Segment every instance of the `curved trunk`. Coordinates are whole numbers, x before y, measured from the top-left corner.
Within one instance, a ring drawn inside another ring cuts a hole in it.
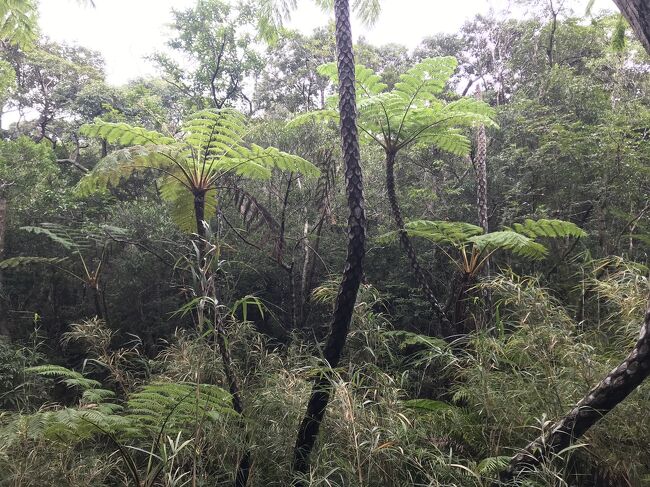
[[[646,311],[644,323],[641,329],[638,340],[633,350],[620,365],[613,370],[597,385],[565,416],[547,429],[545,433],[526,446],[523,450],[511,459],[508,469],[501,476],[502,481],[510,480],[526,470],[537,466],[569,446],[580,437],[624,399],[650,375],[650,306]]]
[[[443,331],[446,333],[452,331],[451,324],[443,309],[439,303],[431,287],[428,279],[418,261],[416,252],[408,235],[404,228],[404,223],[396,195],[394,174],[395,156],[395,152],[386,152],[386,186],[390,205],[394,220],[399,233],[400,243],[407,255],[411,267],[418,283],[425,297],[438,317],[442,326],[442,330],[438,327],[434,328],[434,335],[440,335]]]
[[[356,120],[355,66],[348,0],[335,0],[335,5],[337,60],[339,79],[339,104],[342,151],[345,164],[345,175],[347,199],[349,211],[347,256],[333,314],[330,333],[323,350],[323,357],[329,367],[333,368],[338,365],[346,340],[357,296],[363,273],[362,266],[365,249],[366,224],[364,206],[362,174]],[[294,452],[293,468],[297,474],[305,474],[309,468],[309,460],[332,390],[332,384],[329,372],[323,372],[315,379],[305,414],[298,431]],[[295,485],[302,485],[301,481],[297,480]]]

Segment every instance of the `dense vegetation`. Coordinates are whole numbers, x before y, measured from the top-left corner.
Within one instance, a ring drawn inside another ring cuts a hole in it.
[[[413,51],[395,44],[352,43],[349,7],[369,23],[381,12],[378,0],[317,2],[335,12],[335,22],[308,35],[281,28],[294,2],[198,0],[193,8],[173,12],[172,38],[149,58],[160,75],[115,87],[106,83],[102,56],[81,46],[57,44],[39,35],[35,1],[0,0],[0,97],[4,106],[0,145],[0,486],[358,486],[638,486],[650,484],[650,389],[643,381],[650,371],[650,317],[647,313],[650,231],[650,26],[644,1],[615,1],[624,13],[582,11],[568,0],[522,0],[527,16],[477,15],[454,34],[431,34]]]

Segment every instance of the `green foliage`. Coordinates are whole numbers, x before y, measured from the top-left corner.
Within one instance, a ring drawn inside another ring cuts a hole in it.
[[[182,428],[186,428],[207,421],[213,421],[224,415],[231,415],[236,414],[231,407],[232,401],[230,395],[220,387],[214,385],[171,382],[160,382],[146,385],[129,397],[127,404],[127,417],[137,423],[139,427],[154,433],[158,432],[163,425],[173,431]]]
[[[453,154],[463,155],[469,152],[469,139],[458,129],[477,125],[494,126],[494,110],[484,102],[469,98],[462,98],[446,103],[438,98],[446,86],[457,65],[456,59],[452,57],[426,58],[402,74],[392,90],[387,91],[388,85],[381,82],[381,77],[365,66],[358,66],[356,70],[358,95],[359,125],[363,139],[380,144],[385,150],[395,152],[411,144],[432,145]],[[334,96],[328,100],[329,110],[299,117],[294,123],[303,123],[307,120],[316,118],[325,119],[332,118],[338,98]],[[329,64],[320,68],[319,72],[337,83],[337,74],[334,65]]]
[[[586,232],[573,223],[561,220],[540,219],[535,221],[527,218],[523,224],[517,223],[513,224],[511,230],[533,239],[541,237],[556,238],[570,237],[579,238],[583,238],[587,236]],[[507,231],[511,228],[506,227]]]
[[[26,47],[32,44],[36,40],[37,34],[37,4],[32,0],[3,0],[0,3],[0,36],[2,40],[21,47]]]
[[[531,259],[542,259],[547,255],[548,251],[543,245],[536,242],[527,236],[515,232],[507,231],[501,231],[491,232],[487,234],[471,237],[467,240],[474,245],[479,252],[490,252],[501,249],[509,251],[516,255]]]

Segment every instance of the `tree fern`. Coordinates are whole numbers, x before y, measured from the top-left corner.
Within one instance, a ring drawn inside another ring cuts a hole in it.
[[[81,129],[83,133],[89,136],[105,138],[109,142],[132,146],[114,152],[102,160],[79,184],[79,189],[86,193],[94,189],[118,184],[121,179],[139,171],[152,170],[160,173],[160,185],[164,198],[173,202],[173,214],[181,227],[187,229],[188,215],[194,210],[195,230],[201,237],[205,237],[205,227],[197,221],[203,219],[206,209],[211,212],[214,208],[214,195],[208,193],[216,189],[218,181],[230,174],[235,174],[245,178],[268,179],[274,169],[298,173],[308,176],[317,176],[319,172],[317,168],[299,156],[289,154],[272,147],[264,148],[254,144],[247,144],[244,139],[248,131],[245,117],[237,111],[230,109],[200,111],[190,116],[182,126],[182,137],[175,139],[159,133],[121,123],[117,124],[98,121]]]

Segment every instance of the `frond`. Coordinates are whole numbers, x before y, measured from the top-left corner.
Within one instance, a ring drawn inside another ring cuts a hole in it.
[[[381,11],[381,4],[380,0],[354,0],[351,5],[352,9],[363,23],[367,25],[372,25],[377,19]],[[334,4],[334,0],[315,0],[318,5],[324,10],[329,11],[333,9]]]
[[[482,228],[475,225],[463,222],[432,221],[424,220],[417,220],[405,224],[405,228],[409,236],[424,238],[435,243],[444,244],[461,245],[471,237],[481,235],[483,232]]]
[[[242,145],[244,136],[246,132],[246,121],[244,115],[234,109],[214,109],[200,111],[192,115],[183,125],[184,137],[184,142],[190,145],[193,150],[193,158],[200,162],[211,158],[215,159],[233,154],[234,150]]]
[[[309,177],[317,176],[321,173],[318,168],[301,157],[281,151],[279,149],[272,147],[263,148],[253,143],[250,148],[241,147],[237,150],[238,154],[236,158],[232,156],[216,161],[211,167],[219,173],[229,172],[233,172],[243,177],[255,179],[268,179],[271,175],[272,169],[276,169],[298,173]]]
[[[216,385],[184,383],[165,383],[161,382],[147,385],[129,397],[127,405],[127,418],[145,429],[152,431],[158,431],[166,423],[171,428],[181,428],[185,426],[194,425],[205,420],[214,420],[225,414],[236,414],[231,407],[231,397],[229,393]]]
[[[579,238],[587,237],[587,233],[579,227],[573,223],[562,220],[552,219],[542,219],[536,220],[526,219],[523,224],[517,223],[513,224],[511,228],[506,228],[524,235],[532,239],[541,237],[554,238],[572,237]]]
[[[91,124],[85,124],[80,129],[80,134],[103,139],[112,144],[118,144],[123,146],[144,145],[148,144],[159,145],[169,145],[177,142],[174,138],[166,136],[155,131],[151,131],[140,127],[136,127],[125,123],[120,123],[106,122],[101,120],[97,120]]]
[[[84,390],[96,388],[102,385],[100,382],[85,377],[80,373],[62,366],[54,365],[42,365],[26,368],[24,372],[40,375],[45,377],[58,378],[69,387],[78,387]]]
[[[261,225],[265,225],[273,234],[277,233],[280,225],[275,219],[267,208],[258,201],[255,197],[245,190],[235,185],[230,185],[225,191],[230,194],[235,205],[245,225],[247,230],[257,230]]]
[[[130,177],[134,173],[145,171],[149,169],[169,171],[176,167],[185,165],[185,155],[177,147],[171,146],[134,146],[115,151],[100,161],[94,169],[80,180],[76,189],[83,195],[89,194],[96,190],[118,185],[122,179]]]
[[[457,66],[457,60],[453,57],[437,57],[424,59],[400,76],[400,81],[395,85],[394,92],[400,96],[403,100],[413,106],[418,106],[423,102],[427,102],[435,99],[436,95],[442,93],[449,79],[454,72]]]
[[[80,230],[71,228],[54,223],[43,223],[39,226],[27,226],[21,227],[21,230],[29,232],[38,235],[44,235],[54,242],[60,245],[67,250],[81,250],[89,247],[90,241]]]
[[[476,469],[476,473],[480,475],[491,475],[496,474],[505,469],[508,465],[511,459],[511,456],[496,456],[494,457],[489,457],[484,459],[477,465]]]
[[[500,249],[508,250],[520,256],[532,259],[542,259],[547,255],[548,251],[546,247],[536,242],[530,238],[514,231],[504,230],[476,236],[469,238],[468,241],[474,244],[478,250],[488,252]]]
[[[357,93],[359,99],[376,95],[384,91],[387,87],[386,83],[381,82],[381,77],[371,69],[358,63],[355,67],[355,82]],[[338,73],[337,64],[333,62],[321,65],[317,69],[318,73],[325,77],[329,78],[334,84],[338,85]],[[337,99],[336,96],[331,99]]]

